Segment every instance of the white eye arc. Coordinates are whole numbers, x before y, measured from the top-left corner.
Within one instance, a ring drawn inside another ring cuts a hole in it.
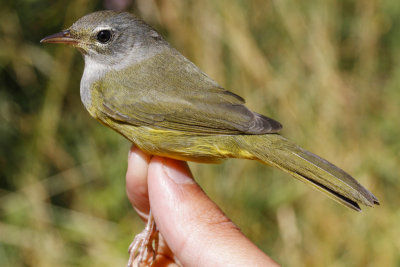
[[[102,29],[104,30],[100,30],[97,34],[96,38],[100,43],[104,44],[110,41],[112,36],[112,31],[109,29]]]

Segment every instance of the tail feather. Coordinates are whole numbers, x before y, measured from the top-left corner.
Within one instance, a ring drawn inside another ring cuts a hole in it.
[[[303,149],[281,136],[276,134],[253,136],[253,138],[247,138],[240,141],[258,160],[266,164],[274,166],[290,174],[301,181],[308,183],[340,203],[357,211],[361,211],[358,204],[362,204],[368,206],[372,206],[379,203],[378,199],[352,177],[341,169],[318,156],[310,152]]]

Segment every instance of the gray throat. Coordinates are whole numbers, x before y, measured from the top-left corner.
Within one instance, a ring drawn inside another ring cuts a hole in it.
[[[163,43],[161,47],[155,46],[144,47],[139,44],[135,47],[131,53],[127,53],[131,56],[127,57],[123,55],[121,56],[120,61],[115,61],[118,63],[110,64],[109,62],[101,63],[92,57],[88,55],[84,55],[85,62],[85,66],[83,75],[81,80],[80,87],[80,91],[81,99],[84,105],[88,111],[91,106],[92,102],[92,87],[93,83],[97,82],[102,78],[110,71],[114,70],[116,71],[124,69],[139,63],[152,57],[157,54],[162,53],[165,49],[170,50],[170,46]]]
[[[97,63],[96,61],[92,59],[88,56],[85,56],[85,66],[83,75],[81,80],[80,87],[80,91],[81,99],[84,105],[88,111],[91,106],[92,102],[92,93],[91,89],[94,82],[99,81],[106,74],[109,69],[108,67],[102,64]]]

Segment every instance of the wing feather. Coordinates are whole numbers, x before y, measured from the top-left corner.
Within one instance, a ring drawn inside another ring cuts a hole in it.
[[[168,50],[175,53],[161,53],[130,68],[118,71],[110,71],[102,80],[99,86],[103,102],[103,113],[112,119],[138,126],[148,126],[188,132],[198,134],[261,134],[278,132],[281,128],[281,124],[274,120],[249,110],[244,104],[244,99],[237,95],[222,88],[215,82],[184,57],[174,50]],[[130,79],[121,79],[121,77],[134,77]]]

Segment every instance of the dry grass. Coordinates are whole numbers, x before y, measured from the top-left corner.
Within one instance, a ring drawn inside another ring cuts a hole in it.
[[[249,107],[276,119],[284,125],[283,134],[308,149],[334,162],[352,174],[380,198],[381,206],[373,209],[365,208],[363,213],[356,213],[338,205],[326,197],[280,172],[254,162],[230,160],[221,165],[191,165],[197,179],[207,193],[257,245],[284,266],[396,266],[400,264],[399,160],[400,68],[399,38],[400,6],[396,1],[307,1],[173,0],[167,1],[139,0],[127,9],[141,16],[164,34],[173,45],[222,85],[245,98]],[[102,3],[84,0],[66,1],[6,1],[2,2],[0,12],[0,266],[123,266],[127,258],[126,249],[134,233],[138,232],[142,225],[125,198],[124,179],[129,142],[90,118],[80,102],[78,91],[83,62],[77,51],[61,46],[43,46],[37,42],[47,34],[54,33],[88,12],[102,8]]]

